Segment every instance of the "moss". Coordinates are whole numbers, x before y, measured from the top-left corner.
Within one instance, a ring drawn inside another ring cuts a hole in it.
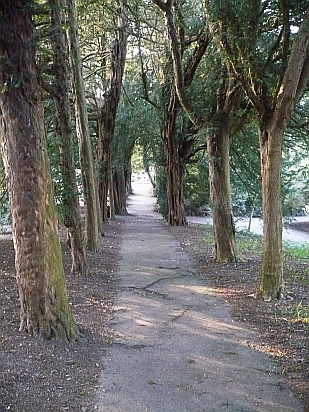
[[[44,242],[45,246],[46,260],[46,299],[45,306],[46,304],[47,322],[46,328],[48,329],[47,334],[57,339],[66,340],[75,340],[78,330],[68,300],[66,285],[63,268],[62,255],[58,230],[56,209],[53,198],[50,184],[46,202],[45,219]]]

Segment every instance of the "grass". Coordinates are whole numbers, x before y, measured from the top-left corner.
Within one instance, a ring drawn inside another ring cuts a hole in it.
[[[308,324],[309,324],[309,308],[308,304],[303,304],[302,300],[285,311],[284,315],[288,317],[290,322],[302,322]]]
[[[283,241],[282,250],[285,263],[285,280],[287,284],[292,284],[296,282],[304,286],[309,284],[309,271],[308,266],[303,264],[303,261],[309,260],[309,245],[305,242],[301,242]],[[246,232],[237,233],[237,244],[240,252],[249,252],[261,255],[263,250],[263,237],[260,235],[256,235]],[[287,316],[290,322],[301,322],[309,324],[309,305],[301,301],[300,300],[287,309],[285,316]],[[295,260],[299,262],[295,266]]]
[[[250,233],[245,231],[241,231],[236,233],[236,238],[239,251],[249,252],[256,253],[261,256],[263,249],[263,239],[262,235],[258,235]],[[309,244],[306,242],[301,242],[283,241],[282,247],[283,253],[284,258],[309,259]]]
[[[309,244],[305,242],[301,242],[283,241],[283,256],[285,263],[285,276],[287,283],[295,281],[302,283],[304,285],[309,283],[309,268],[299,265],[289,264],[289,259],[296,259],[300,261],[309,260]],[[241,231],[236,233],[237,246],[240,253],[252,253],[261,256],[263,251],[263,236],[244,231]],[[206,244],[213,244],[214,241],[211,227],[210,225],[204,233],[203,240]]]
[[[255,254],[260,255],[262,254],[263,246],[263,239],[261,235],[252,234],[252,233],[244,231],[240,231],[242,232],[237,232],[236,237],[237,246],[240,253],[241,252],[250,252]]]
[[[309,244],[305,242],[299,242],[283,241],[283,253],[284,257],[289,258],[304,259],[308,259],[309,261]]]

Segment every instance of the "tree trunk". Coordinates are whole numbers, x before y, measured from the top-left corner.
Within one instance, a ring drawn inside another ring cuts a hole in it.
[[[69,89],[69,73],[66,49],[67,43],[65,33],[62,28],[63,20],[62,10],[64,9],[63,2],[58,0],[49,0],[51,8],[51,21],[53,28],[51,38],[55,61],[54,63],[55,77],[54,93],[52,95],[55,103],[57,124],[57,134],[59,138],[61,159],[60,160],[60,165],[62,176],[63,191],[62,196],[64,223],[68,230],[68,242],[71,251],[72,265],[71,272],[83,275],[88,275],[88,268],[86,256],[86,250],[84,245],[81,220],[78,189],[76,180],[72,132],[72,125],[70,112]]]
[[[99,148],[97,156],[100,169],[99,194],[100,206],[102,217],[103,222],[107,222],[107,221],[110,216],[110,205],[108,205],[108,198],[110,194],[111,182],[112,167],[111,156],[111,136],[106,132],[104,124],[105,120],[100,120],[99,131],[99,135],[100,145],[97,147]]]
[[[103,220],[106,221],[107,215],[107,197],[110,196],[110,201],[113,201],[111,149],[114,135],[117,110],[119,103],[126,56],[127,38],[127,26],[128,8],[126,0],[122,0],[119,5],[118,24],[117,36],[113,41],[111,45],[110,56],[111,61],[109,85],[108,89],[104,94],[104,101],[99,118],[99,125],[101,145],[100,146],[101,150],[98,154],[98,161],[100,165],[100,177],[99,194]],[[114,212],[114,205],[110,204],[111,211]]]
[[[127,182],[124,169],[122,168],[118,168],[114,173],[113,177],[113,181],[115,204],[115,213],[121,215],[127,215],[126,201],[127,197]]]
[[[263,201],[264,239],[262,265],[261,282],[258,294],[264,299],[281,298],[285,293],[283,274],[282,247],[282,214],[281,191],[281,174],[282,146],[284,131],[292,115],[295,105],[301,96],[309,77],[309,6],[294,41],[289,58],[288,63],[276,101],[273,112],[268,114],[268,122],[263,122],[263,116],[260,116],[260,126],[259,135],[261,158],[262,189]]]
[[[282,257],[282,217],[281,194],[281,155],[283,135],[283,130],[263,127],[259,131],[259,135],[261,158],[261,166],[263,205],[263,251],[261,281],[259,294],[263,299],[268,300],[272,298],[281,298],[284,293],[283,264]]]
[[[172,86],[169,102],[167,109],[165,122],[161,134],[164,145],[165,162],[166,182],[166,191],[168,211],[167,220],[170,225],[175,226],[180,226],[187,225],[187,221],[185,213],[184,203],[183,186],[184,164],[179,155],[178,146],[176,140],[176,122],[180,106],[179,100],[176,93],[174,86]]]
[[[70,46],[70,53],[73,75],[73,86],[75,103],[76,127],[79,144],[79,153],[81,170],[86,213],[85,226],[85,242],[88,249],[95,252],[98,251],[98,234],[101,229],[99,226],[98,212],[97,208],[98,202],[97,198],[98,194],[98,190],[95,181],[94,160],[88,122],[88,118],[85,95],[85,91],[82,73],[82,63],[80,51],[75,7],[74,0],[66,0],[68,19]]]
[[[235,228],[233,219],[232,208],[230,184],[229,150],[230,142],[230,136],[221,123],[221,129],[210,135],[207,142],[207,146],[209,166],[210,196],[212,211],[214,235],[214,240],[215,246],[213,259],[218,262],[237,262],[237,250],[235,238]]]
[[[167,136],[168,141],[166,143],[168,148],[166,151],[166,187],[167,193],[168,211],[168,215],[167,220],[170,225],[175,226],[183,226],[187,225],[187,221],[185,213],[184,203],[183,186],[184,165],[182,163],[177,153],[177,149],[175,141],[173,136]]]
[[[64,276],[56,210],[53,194],[52,183],[46,149],[46,140],[44,132],[44,115],[40,88],[38,83],[35,62],[35,42],[30,12],[31,2],[18,1],[0,1],[0,69],[0,125],[1,147],[7,177],[12,219],[16,272],[21,308],[21,329],[37,337],[54,338],[72,341],[76,339],[78,332],[68,301]]]

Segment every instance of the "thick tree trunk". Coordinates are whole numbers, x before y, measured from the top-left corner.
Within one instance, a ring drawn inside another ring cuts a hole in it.
[[[167,220],[170,225],[175,226],[182,226],[187,225],[187,221],[185,213],[184,203],[183,186],[184,165],[182,164],[181,160],[178,155],[177,150],[176,144],[174,136],[168,135],[166,143],[167,147],[166,154],[166,185],[168,209],[168,213]]]
[[[18,1],[0,1],[0,90],[0,128],[1,146],[8,183],[12,220],[17,280],[21,307],[21,321],[20,328],[37,337],[55,338],[72,341],[76,338],[78,330],[69,306],[66,289],[58,229],[58,224],[46,148],[43,107],[35,63],[35,42],[30,12],[30,2]]]
[[[176,93],[174,86],[172,86],[169,102],[166,113],[166,117],[161,134],[164,147],[166,181],[167,213],[167,220],[169,225],[176,226],[180,226],[187,225],[187,221],[185,213],[183,189],[184,163],[179,154],[178,145],[176,141],[176,122],[180,106],[179,100]]]
[[[63,191],[62,196],[64,223],[68,230],[68,242],[71,251],[72,265],[72,272],[83,275],[88,275],[88,268],[86,256],[86,250],[84,245],[81,220],[78,189],[76,180],[72,132],[72,125],[70,112],[69,89],[69,73],[67,57],[67,43],[65,33],[62,28],[63,20],[63,14],[64,5],[62,1],[56,0],[49,0],[51,8],[51,21],[53,28],[51,38],[55,59],[54,65],[55,75],[54,93],[52,94],[55,102],[57,123],[57,133],[59,137],[61,158],[60,165],[62,176]]]
[[[262,191],[263,199],[263,236],[264,234],[261,281],[259,292],[260,296],[266,300],[273,298],[281,298],[284,293],[283,264],[282,257],[282,217],[281,194],[281,156],[283,133],[284,130],[264,127],[259,130],[259,135],[261,158]]]
[[[229,155],[230,137],[228,132],[221,126],[221,130],[214,133],[208,137],[207,146],[209,165],[210,199],[212,210],[214,234],[214,240],[215,246],[213,259],[218,262],[237,262],[237,250],[235,238],[235,230],[232,211],[231,193],[230,186],[230,178]]]
[[[128,214],[126,206],[127,192],[127,183],[125,173],[125,172],[122,167],[121,169],[118,169],[114,172],[113,179],[114,196],[115,202],[115,213],[120,215],[124,215]]]
[[[98,235],[100,228],[100,222],[98,218],[99,214],[97,209],[98,205],[98,191],[95,179],[94,160],[88,122],[88,117],[86,104],[84,83],[82,75],[82,65],[77,28],[75,5],[73,0],[66,0],[68,18],[71,60],[73,75],[73,84],[75,103],[76,127],[79,144],[79,153],[85,204],[86,213],[85,226],[85,242],[88,249],[95,252],[98,251]]]
[[[108,218],[110,218],[110,203],[108,206],[108,196],[109,198],[109,204],[111,199],[110,195],[112,167],[111,154],[111,136],[106,129],[105,122],[107,120],[102,118],[100,121],[99,130],[99,135],[100,143],[98,152],[97,156],[100,167],[100,171],[99,176],[100,176],[99,187],[99,194],[100,206],[102,217],[103,222],[107,222]]]

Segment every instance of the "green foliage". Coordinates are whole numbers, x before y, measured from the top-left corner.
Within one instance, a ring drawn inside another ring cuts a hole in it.
[[[231,153],[230,161],[231,173],[232,201],[235,211],[235,215],[251,215],[251,213],[259,213],[262,207],[261,188],[260,162],[259,157],[259,145],[256,126],[254,123],[250,123],[232,137],[230,153]]]
[[[186,172],[184,180],[184,196],[186,200],[190,202],[190,208],[194,211],[198,213],[199,209],[202,209],[209,206],[209,174],[207,158],[205,153],[201,153],[195,158],[195,162],[187,164],[186,168]]]
[[[263,246],[263,239],[262,235],[258,235],[250,233],[243,231],[236,233],[237,240],[237,244],[240,251],[251,252],[260,255],[262,254]],[[309,259],[309,246],[307,242],[296,242],[283,240],[283,255],[287,258],[305,259]]]
[[[309,160],[308,156],[309,146],[309,130],[308,126],[309,118],[309,98],[307,92],[299,103],[295,110],[293,117],[285,134],[282,165],[282,183],[283,205],[283,215],[287,216],[303,214],[303,207],[309,204]]]
[[[309,324],[309,305],[301,301],[296,303],[288,310],[284,311],[283,314],[289,318],[290,322],[301,322]]]
[[[144,169],[143,154],[143,148],[138,144],[137,143],[134,147],[134,148],[131,159],[132,172],[135,173],[143,169]]]
[[[214,242],[214,238],[213,233],[212,226],[208,225],[205,225],[207,229],[204,234],[202,239],[204,243],[206,243],[208,245],[212,245]]]

